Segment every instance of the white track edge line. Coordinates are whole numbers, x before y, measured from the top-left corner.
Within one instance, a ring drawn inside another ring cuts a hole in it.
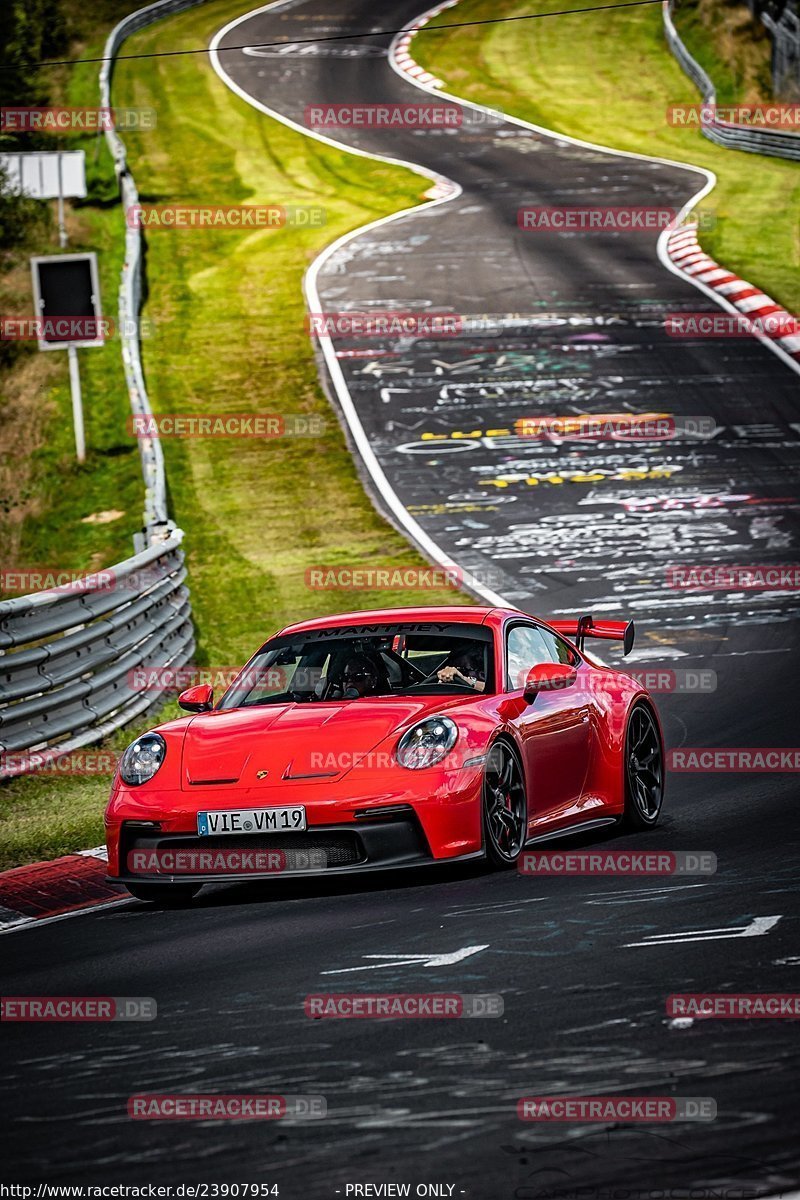
[[[451,194],[377,219],[341,236],[323,250],[307,269],[303,284],[310,311],[319,311],[321,306],[317,283],[318,272],[339,248],[365,233],[414,213],[449,202],[462,194],[462,188],[456,182],[419,164],[350,146],[301,125],[266,105],[239,86],[222,67],[219,58],[220,43],[228,33],[253,17],[267,11],[293,7],[304,0],[273,0],[233,19],[214,35],[209,45],[209,57],[212,67],[224,85],[252,107],[303,135],[357,156],[404,167],[451,189]],[[422,551],[442,566],[453,568],[459,567],[418,524],[404,506],[386,477],[366,434],[330,339],[321,338],[319,344],[342,411],[358,451],[376,489],[412,540]],[[705,178],[705,184],[687,200],[676,219],[678,225],[716,185],[717,179],[713,171],[696,164],[607,147],[554,131],[505,113],[500,113],[508,122],[540,133],[556,141],[566,142],[612,156],[635,159],[695,172]],[[409,75],[396,61],[398,47],[403,38],[415,34],[415,22],[424,22],[440,10],[437,5],[407,24],[393,39],[388,49],[388,65],[398,76],[423,91],[485,113],[494,114],[500,111],[457,97],[430,83],[423,83]],[[657,241],[657,254],[663,266],[710,297],[721,307],[738,316],[738,309],[707,286],[681,271],[670,259],[665,246],[670,230],[664,230]],[[505,607],[510,603],[503,597],[473,580],[468,589],[494,605]],[[754,335],[799,374],[800,365],[766,336],[754,331]]]
[[[106,901],[95,905],[89,905],[64,913],[60,913],[45,917],[34,917],[24,918],[19,922],[0,929],[0,937],[23,931],[27,931],[76,917],[99,912],[134,902],[134,897],[128,895],[115,900]]]
[[[502,113],[506,120],[523,128],[527,128],[551,138],[605,154],[636,159],[693,171],[705,176],[707,182],[683,205],[674,223],[680,225],[701,200],[713,190],[717,182],[716,174],[708,168],[682,161],[604,146],[554,131],[506,113]],[[672,273],[688,282],[729,312],[739,316],[741,311],[711,288],[688,275],[671,260],[668,250],[669,235],[675,230],[664,229],[659,237],[656,248],[659,261]],[[402,34],[397,34],[390,45],[388,62],[391,68],[408,82],[428,93],[489,114],[501,112],[470,100],[464,100],[444,90],[410,77],[395,60],[396,45]],[[800,375],[800,364],[769,337],[754,328],[750,333],[765,345],[796,373]],[[439,4],[424,13],[406,26],[405,31],[418,32],[417,23],[425,24],[444,7],[455,7],[461,0],[452,0],[446,6]]]
[[[229,76],[219,61],[220,42],[230,31],[251,18],[267,11],[295,5],[299,0],[276,0],[233,19],[215,35],[210,44],[209,56],[213,69],[227,87],[253,107],[290,128],[342,151],[409,169],[449,188],[452,194],[420,204],[374,220],[342,235],[322,250],[306,271],[303,284],[309,311],[321,311],[321,303],[317,286],[318,274],[329,258],[352,239],[411,214],[446,203],[462,194],[460,185],[440,174],[414,163],[349,146],[294,122],[249,94]],[[475,580],[447,555],[411,516],[390,484],[367,437],[330,338],[319,338],[319,344],[342,411],[358,451],[377,491],[413,542],[431,559],[443,567],[458,570],[465,586],[492,606],[513,607],[505,598]]]

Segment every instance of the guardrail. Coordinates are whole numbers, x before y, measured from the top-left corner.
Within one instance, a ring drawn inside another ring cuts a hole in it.
[[[800,161],[800,135],[781,130],[759,129],[723,120],[716,114],[716,90],[710,77],[689,52],[680,37],[673,22],[674,0],[663,0],[662,8],[663,22],[666,39],[672,52],[686,74],[694,82],[701,94],[703,101],[700,112],[700,129],[709,140],[724,147],[754,153]]]
[[[109,569],[61,588],[0,602],[0,778],[22,774],[30,769],[30,752],[46,751],[61,754],[95,743],[156,704],[163,689],[142,690],[133,683],[134,668],[180,666],[188,662],[195,648],[180,531],[176,530],[165,540]]]
[[[132,411],[136,415],[151,415],[141,360],[138,316],[142,292],[142,233],[138,227],[130,227],[125,221],[125,255],[119,291],[119,327],[121,331],[122,353]],[[111,109],[111,83],[115,56],[126,38],[160,18],[195,6],[203,0],[157,0],[153,4],[129,14],[112,29],[106,41],[100,73],[100,98],[102,108]],[[145,533],[148,541],[158,537],[169,524],[167,511],[165,475],[162,450],[158,439],[141,438],[139,442],[145,488]],[[115,128],[105,130],[106,141],[113,158],[120,189],[123,216],[138,202],[138,190],[127,164],[126,148]]]
[[[135,536],[135,555],[112,567],[62,587],[0,602],[0,780],[28,772],[33,764],[96,743],[156,705],[163,694],[158,669],[152,674],[156,685],[144,692],[133,685],[133,671],[142,667],[179,667],[191,661],[195,645],[182,547],[183,534],[169,519],[163,456],[158,439],[139,439],[145,494],[143,532]],[[123,365],[133,414],[151,414],[140,353],[139,318],[142,290],[142,238],[140,229],[125,226],[125,256],[118,293]],[[113,59],[126,37],[157,19],[193,6],[203,0],[159,0],[121,20],[107,38],[100,78],[101,105],[109,109]],[[120,186],[123,215],[139,198],[127,161],[124,143],[114,129],[105,132]]]
[[[800,14],[793,5],[792,0],[747,0],[748,6],[754,18],[759,19],[768,31],[772,40],[772,78],[774,95],[798,98],[800,94]]]

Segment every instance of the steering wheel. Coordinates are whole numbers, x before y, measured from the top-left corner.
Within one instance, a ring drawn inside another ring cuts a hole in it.
[[[329,677],[325,676],[324,681],[321,679],[314,689],[314,699],[321,701],[328,699],[337,699],[342,698],[343,692],[342,686]],[[318,694],[316,689],[320,683],[324,684]]]
[[[439,679],[438,672],[442,670],[446,663],[443,663],[438,666],[429,674],[424,677],[420,682],[422,685],[430,682],[440,684],[449,683],[453,683],[460,685],[461,681],[456,679],[449,681]]]

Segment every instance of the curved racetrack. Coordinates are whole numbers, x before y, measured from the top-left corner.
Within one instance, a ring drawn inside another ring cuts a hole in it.
[[[15,1178],[86,1182],[272,1181],[285,1197],[333,1198],[357,1182],[453,1183],[455,1196],[531,1198],[535,1196],[773,1195],[799,1185],[797,1029],[792,1021],[704,1021],[675,1029],[664,1013],[671,992],[791,992],[797,989],[797,788],[792,774],[673,774],[659,833],[604,839],[603,846],[714,851],[719,873],[699,880],[528,879],[464,868],[421,875],[209,890],[190,912],[159,912],[136,903],[5,937],[7,993],[153,995],[160,1009],[153,1026],[7,1026],[2,1120],[15,1142]],[[323,310],[445,310],[475,320],[448,340],[333,342],[342,380],[387,485],[426,538],[508,600],[543,616],[593,612],[637,619],[636,665],[715,671],[717,690],[658,696],[670,747],[796,745],[796,599],[789,593],[686,593],[666,587],[666,566],[697,563],[786,564],[797,562],[798,375],[754,339],[677,341],[662,330],[665,313],[709,308],[701,294],[660,265],[653,235],[556,236],[521,232],[515,219],[519,204],[682,206],[703,182],[691,169],[601,153],[509,123],[466,123],[460,130],[342,130],[327,135],[358,149],[416,163],[457,183],[461,194],[354,236],[321,263],[315,280]],[[303,0],[250,14],[223,33],[219,68],[242,93],[300,126],[308,103],[431,100],[389,67],[387,35],[293,53],[224,48],[400,26],[419,15],[416,3]],[[322,1093],[330,1111],[325,1121],[207,1125],[130,1122],[126,1097],[140,1091]],[[658,1126],[523,1125],[514,1114],[518,1095],[556,1093],[712,1096],[719,1107],[716,1122]],[[505,1018],[481,1021],[309,1021],[302,1008],[307,992],[357,990],[503,993]],[[522,440],[512,435],[518,417],[650,410],[715,419],[716,434],[641,446]],[[485,947],[451,965],[386,965],[365,955],[450,954],[464,947]],[[698,936],[697,931],[736,931],[774,915],[781,918],[762,936]]]

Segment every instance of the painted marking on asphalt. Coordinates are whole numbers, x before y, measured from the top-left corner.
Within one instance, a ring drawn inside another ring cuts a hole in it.
[[[19,922],[7,924],[0,923],[0,936],[25,930],[37,929],[51,924],[116,908],[134,903],[133,897],[126,897],[119,899],[101,903],[46,917],[25,917]]]
[[[379,969],[390,967],[421,966],[427,968],[434,968],[452,965],[488,948],[488,944],[465,947],[451,953],[393,954],[375,954],[363,955],[362,958],[385,960],[361,966],[325,971],[320,974],[327,975]]]
[[[652,660],[667,660],[688,657],[689,653],[673,646],[660,646],[656,650],[646,646],[636,650],[631,651],[626,657],[626,662],[644,661],[648,662]]]
[[[522,905],[546,901],[547,897],[530,898],[511,900],[502,902],[483,904],[478,903],[472,906],[461,907],[441,915],[445,917],[466,916],[473,916],[483,914],[491,915],[498,912],[509,914],[525,911],[521,908]]]
[[[631,1025],[633,1022],[628,1018],[615,1018],[586,1026],[570,1028],[558,1031],[561,1036],[584,1033],[617,1025]]]
[[[781,919],[780,915],[754,918],[749,925],[737,927],[724,927],[713,929],[684,931],[676,933],[648,935],[643,941],[623,944],[627,947],[680,944],[690,942],[697,942],[761,936],[769,932]]]
[[[673,885],[664,887],[637,889],[624,892],[602,893],[590,893],[599,899],[586,899],[585,903],[591,905],[619,905],[645,902],[651,899],[663,899],[665,894],[698,888],[703,888],[709,886],[705,883],[695,884]]]

